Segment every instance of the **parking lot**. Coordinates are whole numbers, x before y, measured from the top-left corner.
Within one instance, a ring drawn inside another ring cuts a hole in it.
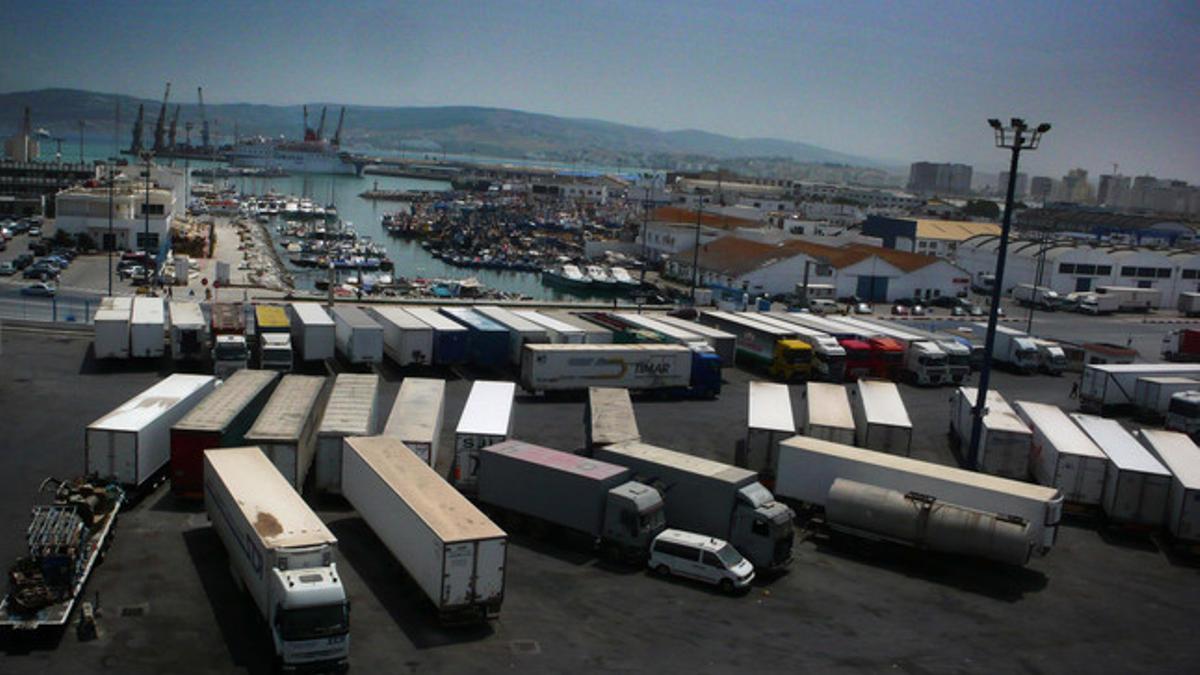
[[[729,597],[686,582],[665,581],[639,570],[598,561],[586,550],[513,532],[508,556],[506,597],[499,620],[483,628],[439,628],[425,598],[362,521],[343,503],[321,500],[312,503],[339,539],[340,569],[352,603],[352,668],[358,672],[635,670],[756,671],[1058,672],[1062,670],[1196,672],[1200,662],[1192,625],[1200,591],[1196,566],[1147,539],[1118,535],[1087,521],[1067,523],[1051,553],[1018,570],[882,546],[798,538],[793,565],[784,577],[758,580],[748,595]],[[102,608],[100,639],[81,643],[72,631],[32,641],[5,636],[4,672],[265,672],[272,662],[269,637],[247,597],[237,594],[225,554],[200,505],[178,503],[163,486],[121,515],[112,548],[86,589]],[[157,364],[112,368],[90,360],[90,336],[9,327],[0,336],[0,405],[5,421],[0,441],[0,470],[8,478],[0,505],[0,559],[10,561],[21,551],[28,510],[42,477],[75,475],[81,470],[83,426],[166,374]],[[745,431],[748,372],[727,368],[723,394],[715,401],[638,401],[635,406],[643,436],[648,442],[730,462]],[[565,450],[583,446],[583,400],[517,400],[515,437]],[[920,389],[901,389],[915,426],[914,457],[954,464],[947,437],[950,388]],[[1006,398],[1051,402],[1071,410],[1070,379],[996,374],[992,383]],[[469,379],[450,376],[442,447],[452,447],[452,432],[470,385]],[[403,374],[387,368],[383,406],[388,410]],[[1124,334],[1126,325],[1113,318],[1109,332]]]

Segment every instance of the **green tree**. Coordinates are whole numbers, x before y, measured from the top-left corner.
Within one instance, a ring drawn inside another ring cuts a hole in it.
[[[1000,206],[991,200],[969,200],[965,206],[961,209],[963,215],[973,217],[980,217],[992,219],[998,218],[1000,214]]]

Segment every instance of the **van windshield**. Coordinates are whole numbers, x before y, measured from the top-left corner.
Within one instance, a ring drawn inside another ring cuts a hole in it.
[[[726,544],[716,551],[717,556],[726,567],[731,568],[741,563],[744,558],[733,546]]]

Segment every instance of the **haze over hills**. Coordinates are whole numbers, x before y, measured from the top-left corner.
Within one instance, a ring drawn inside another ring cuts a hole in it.
[[[569,118],[509,109],[461,106],[433,107],[377,107],[347,105],[343,145],[387,150],[402,149],[567,160],[603,161],[624,163],[649,162],[660,157],[728,159],[754,157],[784,158],[799,163],[833,164],[880,168],[885,163],[805,143],[771,138],[736,138],[699,130],[664,131],[591,119]],[[89,135],[112,134],[116,101],[121,105],[120,145],[127,146],[138,105],[145,105],[145,139],[151,140],[161,101],[71,89],[46,89],[0,94],[0,129],[15,130],[25,106],[31,107],[34,127],[47,129],[53,135],[73,139],[79,132],[80,119]],[[223,143],[232,139],[235,121],[240,136],[254,135],[300,137],[303,124],[302,106],[239,104],[206,104],[206,114]],[[185,138],[184,121],[196,123],[191,139],[199,141],[199,114],[194,92],[172,92],[168,121],[178,97],[183,98],[177,140]],[[309,103],[310,126],[317,127],[321,105],[329,106],[325,135],[331,136],[337,121],[338,103]]]

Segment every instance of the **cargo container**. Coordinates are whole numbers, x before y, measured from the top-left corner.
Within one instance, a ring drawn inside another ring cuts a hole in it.
[[[405,377],[401,385],[382,434],[399,440],[431,467],[436,467],[439,455],[440,439],[443,425],[445,402],[445,380],[436,379]]]
[[[699,319],[700,323],[734,334],[736,338],[738,361],[744,365],[762,370],[772,377],[787,381],[808,379],[812,371],[812,348],[806,343],[796,339],[794,331],[752,318],[733,313],[713,310],[702,312]]]
[[[1110,521],[1122,525],[1154,527],[1162,524],[1166,511],[1171,480],[1171,473],[1120,424],[1113,420],[1085,414],[1073,413],[1071,417],[1103,451],[1108,458],[1102,505],[1103,512]]]
[[[684,329],[697,335],[704,339],[720,358],[722,368],[733,367],[736,357],[737,339],[735,334],[696,322],[664,314],[657,314],[653,317],[661,322]]]
[[[266,627],[270,631],[274,654],[283,671],[301,670],[328,671],[346,669],[349,651],[349,605],[335,561],[337,539],[257,447],[213,449],[204,453],[204,488],[206,512],[228,555],[230,571],[236,576],[237,585],[250,595]],[[233,613],[241,610],[224,602],[220,609]]]
[[[829,441],[851,445],[855,443],[856,429],[850,399],[844,386],[837,384],[811,382],[806,384],[805,405],[806,412],[803,430],[804,435]]]
[[[216,388],[216,378],[206,375],[172,374],[90,424],[85,430],[84,447],[85,473],[114,481],[134,489],[145,487],[150,480],[167,467],[171,456],[170,432],[172,427]]]
[[[333,357],[335,352],[335,324],[333,320],[322,306],[313,302],[297,302],[290,305],[293,344],[297,357],[303,361],[322,361]]]
[[[597,447],[633,440],[640,440],[640,433],[628,389],[612,387],[589,387],[584,419],[586,449],[590,453]]]
[[[1026,401],[1016,401],[1014,406],[1018,414],[1029,427],[1032,433],[1030,459],[1031,473],[1038,484],[1057,488],[1067,502],[1088,506],[1099,506],[1102,498],[1108,462],[1108,458],[1098,446],[1057,406]]]
[[[279,471],[297,491],[301,491],[315,452],[316,435],[325,396],[325,377],[285,375],[282,379],[245,437],[246,442],[259,446]]]
[[[730,543],[760,570],[780,569],[791,562],[794,537],[794,512],[776,499],[759,481],[756,472],[715,461],[654,446],[636,440],[595,449],[596,459],[632,469],[637,480],[649,485],[661,486],[666,509],[666,526],[724,539]]]
[[[487,305],[473,307],[477,313],[489,319],[506,330],[508,334],[509,347],[508,352],[509,363],[514,366],[520,366],[522,349],[525,344],[545,344],[551,342],[548,332],[544,327],[505,308]]]
[[[855,442],[858,446],[889,453],[907,456],[911,454],[912,425],[897,386],[888,381],[860,379],[851,395],[856,428]]]
[[[1150,421],[1162,420],[1165,416],[1172,396],[1183,391],[1200,391],[1200,379],[1188,377],[1170,376],[1144,376],[1136,379],[1134,393],[1134,406],[1136,416],[1143,420]]]
[[[130,355],[134,358],[155,358],[163,356],[165,349],[165,313],[162,299],[155,297],[136,297],[133,302],[130,327]]]
[[[1192,363],[1200,361],[1200,330],[1186,328],[1168,332],[1162,339],[1161,355],[1166,361]]]
[[[989,389],[980,431],[978,453],[975,457],[976,465],[972,468],[990,474],[1024,481],[1029,475],[1032,433],[999,392]],[[978,389],[974,387],[961,387],[956,390],[950,410],[950,430],[957,440],[963,462],[968,465],[972,456],[970,445],[974,420],[974,408],[978,395]]]
[[[465,364],[468,358],[469,333],[468,329],[433,309],[422,307],[407,307],[407,312],[433,329],[433,341],[432,364],[442,366]]]
[[[666,526],[662,495],[654,487],[635,481],[629,468],[519,441],[506,441],[481,450],[480,455],[478,500],[492,510],[533,519],[583,535],[591,545],[610,557],[636,561],[646,559],[651,542]]]
[[[1018,519],[1027,524],[1027,544],[1035,554],[1044,555],[1054,544],[1062,511],[1062,496],[1056,489],[943,465],[849,446],[797,435],[781,443],[776,474],[776,493],[782,498],[795,500],[822,508],[826,507],[835,481],[843,479],[901,493],[925,496],[946,503],[1011,519]]]
[[[668,395],[702,397],[714,397],[720,394],[721,379],[719,358],[710,350],[696,351],[687,346],[670,344],[549,344],[526,346],[520,373],[520,384],[526,390],[535,394],[543,392],[581,390],[591,386],[623,387],[635,391],[653,391]]]
[[[1079,389],[1080,410],[1104,414],[1129,408],[1133,405],[1137,379],[1143,377],[1171,376],[1200,378],[1200,364],[1131,363],[1127,364],[1089,364],[1084,366]]]
[[[263,408],[279,379],[279,373],[272,371],[242,369],[236,372],[220,386],[213,390],[170,429],[170,476],[172,492],[179,498],[201,499],[203,486],[203,452],[208,449],[243,445],[246,433]]]
[[[546,315],[534,310],[512,310],[514,314],[541,326],[546,331],[551,343],[562,344],[581,344],[586,342],[587,334],[586,330],[554,317]]]
[[[401,307],[389,306],[378,306],[368,310],[373,319],[383,328],[384,354],[400,367],[418,364],[431,363],[434,347],[434,329],[423,321],[417,318]]]
[[[177,361],[198,361],[208,357],[207,323],[203,314],[200,303],[189,301],[171,301],[168,306],[168,312],[170,327],[170,337],[172,358]]]
[[[132,307],[132,297],[103,297],[93,319],[94,336],[93,348],[95,359],[124,359],[130,357],[130,339]]]
[[[377,364],[383,361],[383,329],[360,308],[355,306],[338,305],[331,310],[335,324],[335,339],[337,352],[350,364]]]
[[[778,441],[796,434],[796,428],[788,385],[784,384],[750,381],[748,389],[748,424],[744,447],[745,461],[737,462],[742,466],[749,466],[749,459],[754,452],[756,439],[761,438],[764,449],[764,461],[762,465],[769,472],[774,465],[773,458]]]
[[[343,492],[341,483],[343,460],[342,439],[352,436],[369,436],[375,434],[378,426],[378,402],[379,376],[372,374],[360,374],[342,373],[337,376],[327,400],[317,434],[314,475],[314,485],[317,490],[335,494]]]
[[[468,307],[444,307],[439,311],[468,329],[467,363],[483,368],[500,369],[509,364],[509,333],[507,329]]]
[[[473,384],[456,428],[455,437],[455,451],[451,468],[452,483],[461,490],[474,490],[478,463],[478,454],[481,449],[507,439],[512,430],[512,414],[516,385],[511,382],[477,380]]]
[[[1134,433],[1146,448],[1170,471],[1171,479],[1165,515],[1165,527],[1176,540],[1186,543],[1200,542],[1200,448],[1184,434],[1170,431],[1143,429]]]
[[[347,499],[427,597],[444,623],[497,618],[504,598],[507,555],[507,535],[398,439],[384,436],[345,438],[341,485]]]
[[[1180,313],[1186,317],[1193,317],[1200,316],[1200,292],[1181,292],[1178,297],[1177,304],[1177,308]]]

